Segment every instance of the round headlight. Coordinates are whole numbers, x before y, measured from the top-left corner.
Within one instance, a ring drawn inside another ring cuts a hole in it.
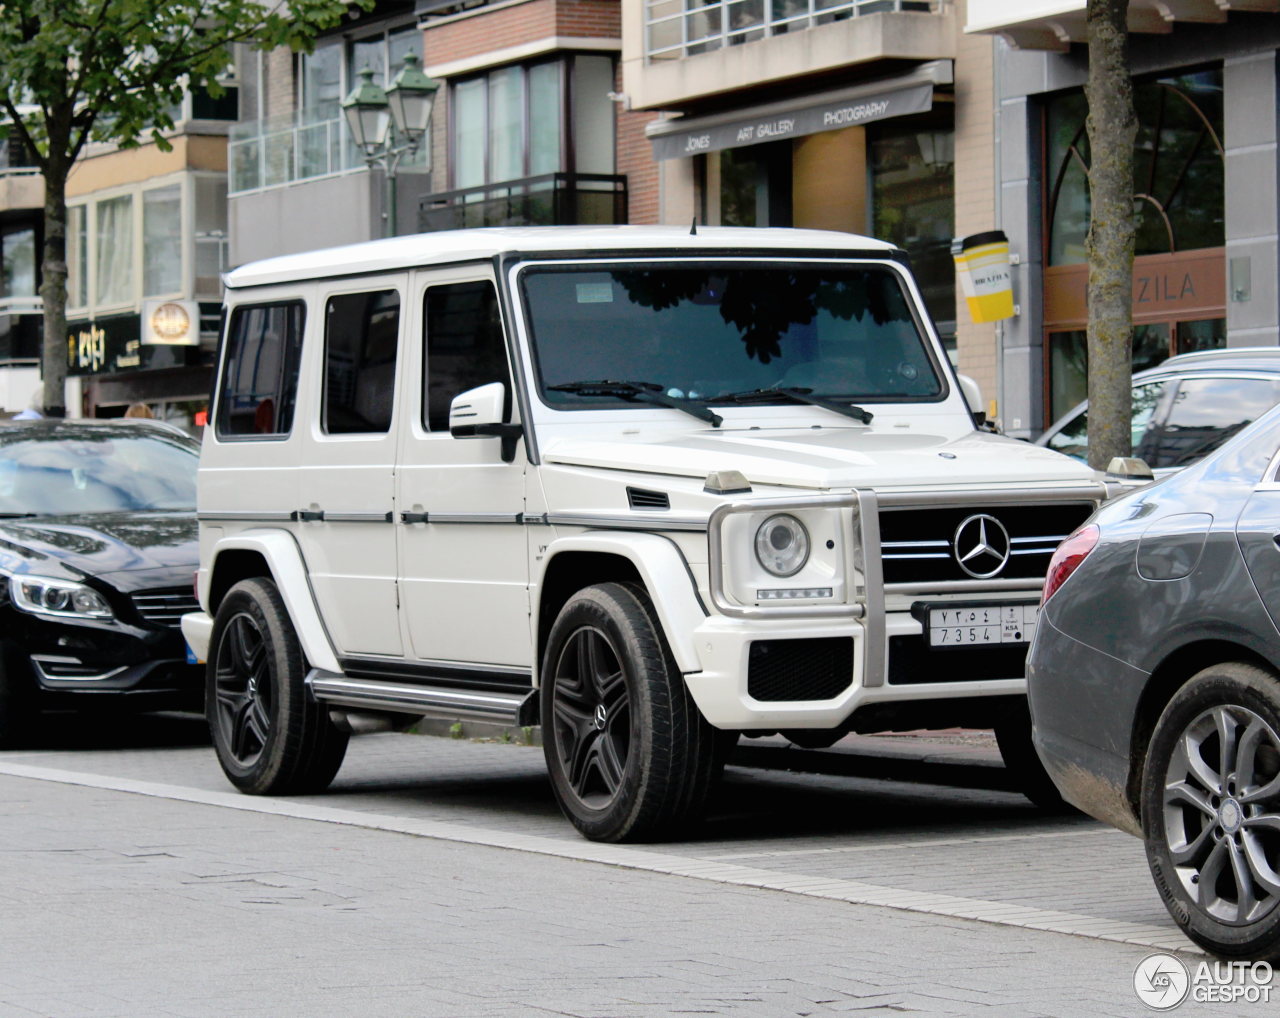
[[[771,574],[782,577],[794,575],[804,566],[808,558],[810,545],[808,533],[802,523],[792,515],[780,514],[766,519],[757,530],[755,540],[756,556],[761,565]]]

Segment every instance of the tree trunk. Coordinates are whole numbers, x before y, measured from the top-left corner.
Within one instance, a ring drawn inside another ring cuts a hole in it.
[[[1087,13],[1089,65],[1086,93],[1088,107],[1087,128],[1090,151],[1091,220],[1087,240],[1089,270],[1087,287],[1088,331],[1089,464],[1103,470],[1114,456],[1131,456],[1132,282],[1135,236],[1133,169],[1137,124],[1128,57],[1127,0],[1088,0]]]
[[[67,221],[66,186],[67,172],[61,160],[51,158],[45,171],[44,238],[41,268],[42,278],[40,289],[43,305],[43,339],[42,344],[43,412],[46,417],[66,417],[65,383],[68,363],[68,340],[66,322],[67,289],[66,234]]]

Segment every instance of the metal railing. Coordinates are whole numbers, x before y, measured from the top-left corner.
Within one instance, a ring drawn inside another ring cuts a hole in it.
[[[366,169],[364,156],[352,140],[339,105],[329,104],[293,114],[236,124],[230,129],[228,149],[229,171],[229,197],[248,192],[287,185],[301,181]],[[401,161],[401,170],[425,166],[430,143],[429,137],[419,149]]]
[[[647,61],[677,59],[858,16],[889,12],[935,12],[942,9],[946,0],[714,0],[705,3],[698,0],[645,0],[645,52]]]
[[[486,226],[619,224],[627,221],[627,185],[625,176],[594,174],[550,173],[424,196],[419,202],[419,227],[423,232]]]

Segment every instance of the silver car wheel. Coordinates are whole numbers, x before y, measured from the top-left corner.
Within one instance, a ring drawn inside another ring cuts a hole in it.
[[[1173,750],[1165,775],[1163,801],[1163,832],[1170,860],[1186,895],[1202,911],[1220,923],[1237,927],[1256,922],[1271,914],[1280,904],[1280,734],[1263,718],[1245,707],[1224,703],[1202,712],[1183,730]]]

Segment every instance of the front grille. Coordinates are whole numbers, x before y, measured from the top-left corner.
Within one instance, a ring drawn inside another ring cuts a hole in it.
[[[137,611],[147,622],[168,628],[178,629],[182,615],[199,610],[198,600],[190,588],[166,588],[136,592],[131,595],[132,601]]]
[[[755,700],[768,702],[824,700],[837,696],[852,683],[854,642],[852,638],[836,637],[832,638],[757,641],[750,644],[748,668],[748,693]]]
[[[928,646],[923,636],[892,636],[888,642],[888,682],[892,685],[973,681],[1023,678],[1029,644],[1023,643],[994,647],[934,649]]]
[[[954,507],[882,510],[879,516],[884,583],[889,584],[971,581],[975,579],[960,567],[954,553],[953,542],[957,529],[969,516],[987,514],[1001,522],[1010,537],[1010,555],[1006,566],[992,579],[1025,579],[1039,582],[1046,574],[1049,561],[1057,545],[1088,518],[1094,507],[1088,503],[984,507],[980,505]]]

